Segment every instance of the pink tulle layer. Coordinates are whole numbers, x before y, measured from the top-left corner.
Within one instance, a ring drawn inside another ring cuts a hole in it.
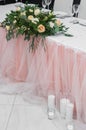
[[[56,41],[51,40],[47,37],[45,41],[46,45],[46,50],[44,50],[43,46],[39,45],[38,49],[33,54],[29,49],[29,43],[28,41],[24,41],[22,36],[18,37],[17,39],[13,39],[7,42],[6,38],[6,33],[4,29],[0,28],[0,71],[1,79],[5,79],[6,83],[10,83],[11,85],[9,91],[10,91],[15,88],[15,92],[20,91],[24,92],[25,91],[27,95],[27,99],[29,94],[34,95],[41,97],[46,98],[49,93],[51,93],[55,94],[56,98],[56,104],[58,108],[59,103],[59,99],[62,97],[66,97],[70,99],[75,104],[75,108],[77,119],[86,122],[86,55],[82,52],[75,52],[72,48],[68,48],[61,44],[56,43]],[[20,85],[18,89],[12,83],[23,83],[23,85]],[[25,82],[27,85],[23,86]]]

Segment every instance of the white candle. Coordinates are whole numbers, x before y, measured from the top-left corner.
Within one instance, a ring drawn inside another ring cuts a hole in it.
[[[48,98],[48,117],[49,119],[53,119],[55,116],[55,96],[53,95],[49,95]]]
[[[66,107],[69,102],[70,102],[69,99],[63,98],[60,100],[60,109],[61,117],[64,118],[65,118],[66,114]]]
[[[68,103],[66,109],[66,119],[68,120],[72,120],[73,118],[73,114],[74,104],[70,103]]]
[[[49,95],[48,98],[48,107],[56,108],[55,107],[55,96],[53,95]]]

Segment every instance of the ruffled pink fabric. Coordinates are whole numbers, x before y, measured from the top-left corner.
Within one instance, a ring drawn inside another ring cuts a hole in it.
[[[27,97],[28,98],[29,98],[29,94],[32,95],[30,96],[35,95],[39,97],[45,97],[45,99],[50,92],[54,93],[56,97],[56,102],[57,108],[59,104],[59,100],[62,96],[68,98],[73,101],[74,105],[75,103],[75,108],[77,119],[86,122],[86,54],[83,54],[85,53],[79,51],[75,52],[72,48],[68,48],[61,44],[59,44],[52,40],[48,38],[45,40],[46,46],[47,44],[46,51],[44,49],[42,45],[41,47],[41,42],[40,40],[39,46],[36,52],[34,53],[30,52],[29,49],[29,43],[28,41],[24,41],[22,36],[18,37],[17,39],[13,39],[7,42],[6,38],[6,33],[4,29],[0,28],[0,69],[1,77],[8,79],[9,79],[8,82],[11,83],[13,82],[16,83],[20,82],[29,84],[26,86],[28,87],[23,86],[23,92],[26,91]],[[20,88],[15,91],[21,91],[22,87],[20,87]],[[13,87],[12,85],[11,88]]]

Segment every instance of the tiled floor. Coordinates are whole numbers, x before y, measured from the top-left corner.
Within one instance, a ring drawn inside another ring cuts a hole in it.
[[[0,94],[0,130],[68,130],[66,129],[66,125],[65,123],[62,119],[57,116],[56,119],[52,120],[49,120],[46,113],[46,108],[42,106],[33,104],[30,104],[22,99],[22,97],[18,95],[6,95]],[[86,127],[83,127],[83,129],[78,129],[78,126],[76,130],[86,130]]]
[[[57,129],[54,123],[50,120],[49,120],[45,111],[40,105],[35,105],[29,104],[29,103],[24,101],[21,96],[15,95],[6,95],[0,94],[0,130],[57,130]]]

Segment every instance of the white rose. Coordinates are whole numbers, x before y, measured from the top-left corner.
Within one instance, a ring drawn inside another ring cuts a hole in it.
[[[32,21],[32,23],[37,24],[38,21],[39,23],[39,19],[37,18],[33,18]]]
[[[21,12],[21,15],[25,16],[26,14],[25,10],[24,12]]]
[[[28,18],[28,20],[32,20],[31,21],[35,18],[31,15],[29,15]]]
[[[33,10],[31,9],[29,9],[29,12],[33,12]]]
[[[37,24],[37,22],[33,20],[32,19],[32,23]]]
[[[18,7],[17,6],[16,11],[20,11],[21,9],[22,8]]]
[[[39,19],[38,18],[34,18],[34,21],[39,22]]]
[[[10,26],[6,25],[7,32],[8,31],[10,30]]]
[[[35,9],[34,14],[35,16],[40,14],[40,9]]]
[[[15,20],[13,21],[14,25],[17,21]]]
[[[54,23],[53,22],[49,22],[51,28],[55,27],[54,26]]]

